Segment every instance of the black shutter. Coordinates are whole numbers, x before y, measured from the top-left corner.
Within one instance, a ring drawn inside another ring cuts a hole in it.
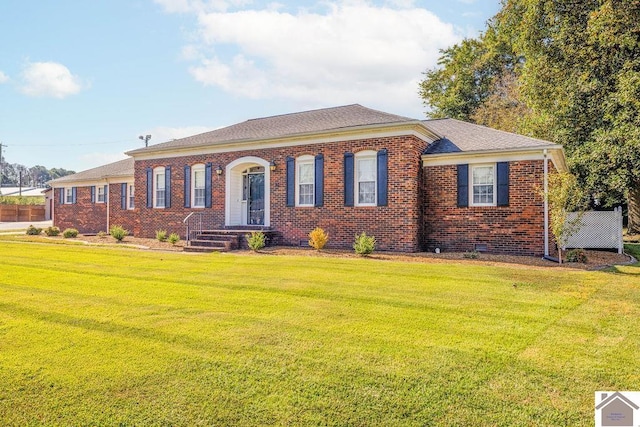
[[[191,183],[191,169],[189,165],[185,165],[184,168],[184,207],[186,208],[190,208]]]
[[[104,185],[103,189],[104,197],[104,202],[107,203],[108,199],[108,185]]]
[[[127,185],[126,183],[122,183],[121,186],[121,208],[122,210],[126,210],[127,206]]]
[[[354,157],[353,153],[344,153],[344,202],[345,206],[354,206]]]
[[[165,169],[165,207],[170,209],[171,205],[171,168],[172,167],[168,166]]]
[[[60,193],[59,201],[61,205],[65,203],[65,188],[62,188],[61,187],[59,195]]]
[[[96,199],[96,186],[91,186],[90,189],[91,203],[95,203]]]
[[[212,208],[212,163],[207,163],[205,167],[205,208]]]
[[[75,204],[77,200],[77,187],[72,187],[72,203]]]
[[[153,171],[151,168],[147,168],[146,171],[146,183],[147,187],[146,191],[147,203],[147,207],[149,208],[153,207]]]
[[[468,173],[469,169],[469,164],[461,164],[457,166],[457,203],[458,207],[468,207],[469,203],[469,177]]]
[[[497,206],[509,206],[509,162],[497,162]]]
[[[317,208],[323,206],[323,202],[324,198],[323,196],[324,188],[324,159],[323,154],[319,154],[315,156],[315,167],[314,180],[315,178],[314,187],[315,199],[314,204]]]
[[[383,149],[377,152],[377,206],[387,206],[388,202],[388,154],[386,149]]]
[[[295,206],[295,159],[291,157],[287,157],[286,160],[286,206],[290,207]]]

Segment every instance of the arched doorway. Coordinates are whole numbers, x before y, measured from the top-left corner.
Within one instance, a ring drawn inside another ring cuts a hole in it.
[[[260,158],[251,156],[238,159],[226,166],[226,205],[225,226],[249,226],[266,227],[270,225],[270,177],[269,162]]]

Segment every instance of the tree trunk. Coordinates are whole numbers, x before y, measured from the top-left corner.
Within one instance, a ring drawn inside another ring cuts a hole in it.
[[[640,184],[636,183],[632,187],[629,191],[628,202],[628,234],[640,234]]]

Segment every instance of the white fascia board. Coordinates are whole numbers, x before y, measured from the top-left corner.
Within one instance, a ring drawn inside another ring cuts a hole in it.
[[[71,180],[58,183],[54,183],[50,188],[58,188],[81,187],[88,187],[96,185],[100,185],[116,183],[134,183],[134,175],[121,176],[109,176],[103,177],[96,179],[88,179],[73,181]]]
[[[181,157],[192,155],[201,155],[286,147],[315,144],[349,141],[349,140],[404,136],[413,136],[424,141],[429,144],[441,138],[428,129],[419,121],[415,121],[394,125],[378,125],[365,128],[355,128],[330,132],[299,134],[280,138],[240,140],[227,143],[218,143],[211,145],[204,145],[185,147],[179,147],[143,153],[128,152],[124,154],[132,156],[136,160],[146,160]]]
[[[543,160],[545,150],[547,150],[554,164],[559,171],[567,170],[564,161],[564,153],[562,147],[558,145],[545,146],[547,147],[532,148],[487,150],[451,153],[433,154],[425,154],[421,156],[423,167],[436,166],[466,164],[483,163],[491,163],[507,161]]]

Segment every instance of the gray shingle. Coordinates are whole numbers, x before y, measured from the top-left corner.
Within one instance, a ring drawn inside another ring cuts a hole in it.
[[[424,120],[422,124],[443,138],[429,145],[423,154],[437,154],[491,150],[503,150],[557,146],[554,143],[521,135],[498,130],[454,119],[447,118],[445,119]]]
[[[123,160],[112,163],[83,171],[53,180],[49,181],[49,185],[56,185],[73,182],[98,180],[106,178],[119,177],[133,177],[134,173],[134,158],[128,158]]]
[[[147,148],[138,149],[127,152],[127,154],[138,154],[170,149],[213,145],[237,141],[247,141],[258,140],[348,128],[380,124],[410,122],[418,120],[369,109],[357,104],[350,105],[253,119],[223,128],[201,134],[154,145]]]

